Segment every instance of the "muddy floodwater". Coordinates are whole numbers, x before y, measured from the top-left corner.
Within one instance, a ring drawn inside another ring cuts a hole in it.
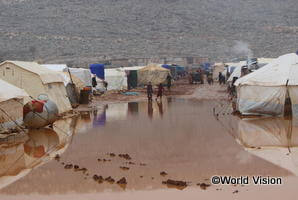
[[[240,199],[246,199],[255,191],[260,192],[260,188],[249,186],[219,186],[210,184],[210,177],[214,175],[250,176],[257,175],[282,177],[297,184],[296,176],[298,172],[298,130],[292,120],[267,118],[241,120],[229,114],[229,110],[225,109],[226,102],[174,99],[166,99],[161,103],[155,102],[138,102],[111,104],[99,108],[90,112],[81,112],[80,116],[63,120],[56,122],[53,130],[48,128],[32,131],[27,134],[0,140],[0,199],[98,199],[97,197],[104,199],[141,199],[164,198],[180,199],[188,195],[193,198],[200,196],[229,198],[233,195],[245,195]],[[187,182],[187,187],[172,187],[161,183],[169,179]],[[274,198],[274,191],[281,191],[291,190],[291,185],[285,184],[274,189],[266,188]],[[124,177],[128,184],[117,184],[116,182]],[[211,187],[202,188],[196,184],[203,183]],[[95,176],[101,176],[108,180],[99,181]],[[214,116],[213,107],[219,113],[218,117]],[[268,197],[263,192],[259,196]]]

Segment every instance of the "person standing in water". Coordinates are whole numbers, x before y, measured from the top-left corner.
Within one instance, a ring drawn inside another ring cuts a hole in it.
[[[147,86],[147,93],[148,101],[152,101],[152,98],[153,90],[151,82],[149,82]]]
[[[156,99],[156,101],[159,96],[160,100],[162,100],[162,98],[164,90],[162,83],[160,83],[158,87],[158,90]]]
[[[172,84],[171,82],[172,78],[170,75],[169,73],[166,79],[167,79],[167,86],[169,92]]]

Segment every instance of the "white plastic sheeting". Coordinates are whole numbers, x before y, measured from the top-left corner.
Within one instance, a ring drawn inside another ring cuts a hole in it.
[[[29,96],[24,90],[14,86],[0,79],[0,102],[2,102],[11,99],[15,98],[17,99],[21,99]]]
[[[238,63],[230,63],[230,67],[235,67],[234,71],[232,73],[227,81],[228,82],[232,82],[233,78],[236,77],[240,78],[241,76],[241,72],[242,66],[246,65],[246,61],[241,61]]]
[[[66,64],[42,64],[41,66],[53,71],[58,72],[68,71],[67,70],[68,68]],[[70,79],[68,75],[67,77],[67,75],[63,73],[59,73],[63,78],[64,81],[63,82],[66,87],[69,82],[70,84]]]
[[[298,126],[292,126],[292,122],[290,120],[286,120],[282,118],[269,118],[267,119],[262,118],[258,119],[239,120],[238,129],[238,134],[235,139],[243,146],[245,150],[253,155],[272,163],[291,172],[296,175],[298,175]]]
[[[237,86],[237,108],[243,115],[250,114],[258,114],[283,115],[285,99],[287,90],[291,99],[292,105],[292,112],[295,117],[298,117],[298,55],[293,53],[281,56],[262,68],[243,77],[242,77],[235,82],[235,86]]]
[[[38,75],[40,78],[43,84],[54,83],[58,82],[63,82],[63,78],[61,76],[57,76],[57,73],[53,71],[41,66],[37,63],[33,62],[15,61],[5,61],[2,63],[0,63],[0,66],[5,65],[5,67],[9,67],[9,64],[12,64],[19,67],[23,69],[31,72]]]
[[[284,106],[286,95],[286,86],[277,87],[255,86],[243,86],[237,88],[237,97],[238,95],[237,104],[237,108],[240,113],[244,115],[271,115],[278,116],[284,114]]]
[[[79,78],[85,85],[86,86],[92,86],[92,77],[91,73],[89,69],[79,68],[68,68],[71,74],[72,74]],[[66,70],[63,71],[67,72],[67,68]]]
[[[114,69],[105,69],[105,80],[108,84],[108,86],[107,90],[123,90],[127,89],[127,76],[124,69],[120,68],[116,68]]]

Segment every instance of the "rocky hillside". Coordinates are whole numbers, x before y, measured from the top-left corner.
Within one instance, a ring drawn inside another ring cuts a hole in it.
[[[206,56],[215,61],[226,60],[249,53],[249,47],[255,56],[273,57],[290,52],[295,52],[298,48],[298,0],[164,0],[19,0],[0,0],[0,59],[39,60],[46,62],[73,62],[81,65],[103,59],[105,56],[118,58],[129,57],[183,56]]]

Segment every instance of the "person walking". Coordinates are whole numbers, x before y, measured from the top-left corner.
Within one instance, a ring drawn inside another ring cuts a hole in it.
[[[159,96],[160,100],[162,100],[162,98],[164,90],[162,83],[160,83],[158,87],[158,90],[156,99],[156,101]]]
[[[167,81],[167,86],[169,92],[172,84],[171,82],[172,78],[170,75],[169,73],[166,79]]]
[[[151,82],[149,82],[147,86],[147,95],[148,101],[152,101],[153,88]]]

